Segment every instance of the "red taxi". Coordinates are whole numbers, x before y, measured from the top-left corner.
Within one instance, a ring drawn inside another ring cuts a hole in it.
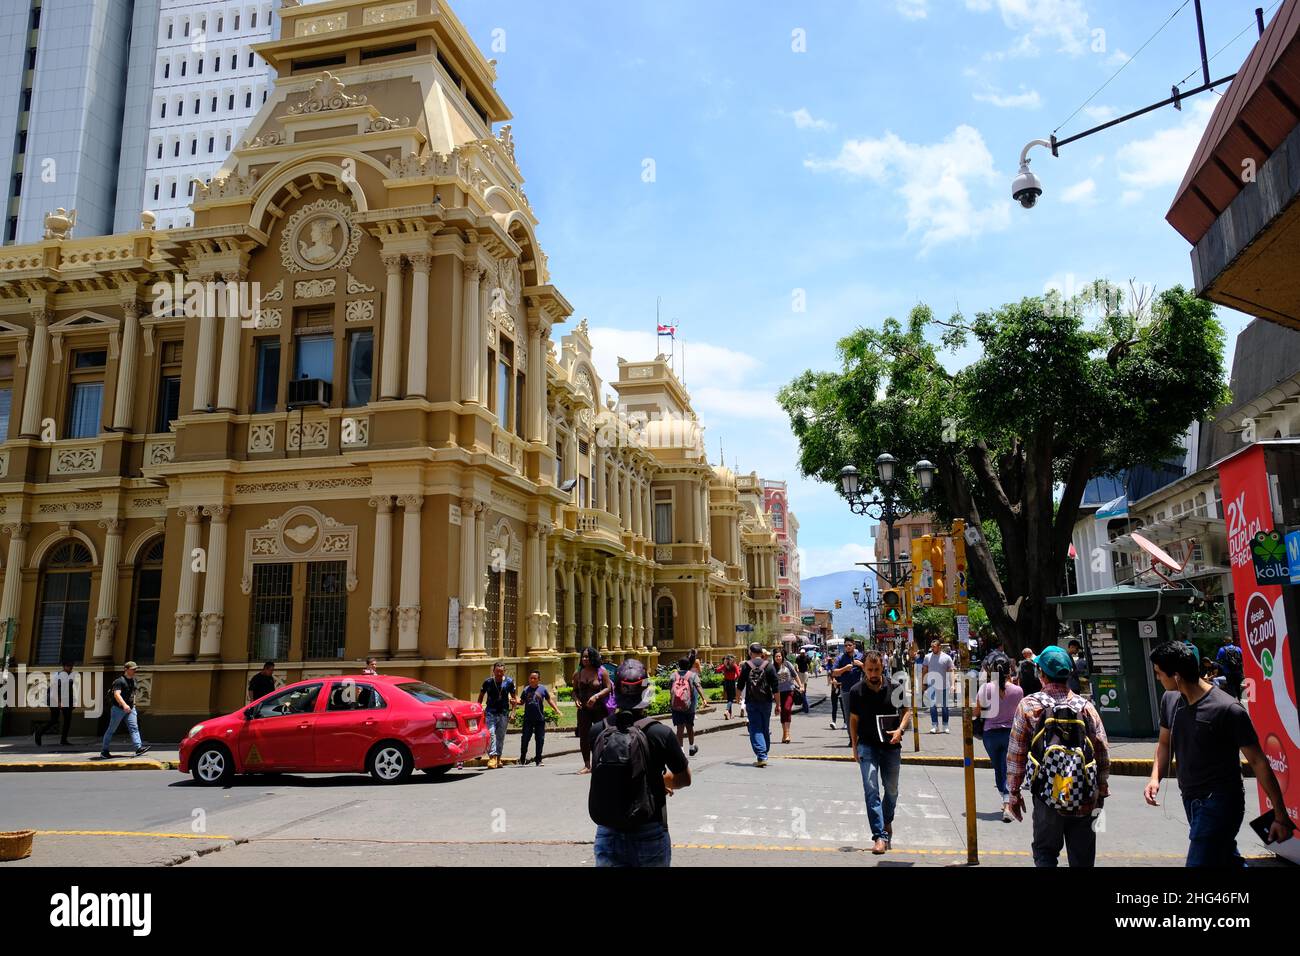
[[[201,786],[227,785],[236,773],[370,773],[380,784],[405,782],[415,769],[438,776],[457,764],[486,754],[489,736],[481,706],[460,700],[433,686],[408,677],[359,675],[316,678],[286,685],[231,714],[195,724],[179,747],[180,771],[190,773]]]

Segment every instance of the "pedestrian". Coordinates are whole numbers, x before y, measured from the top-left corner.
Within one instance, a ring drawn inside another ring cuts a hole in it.
[[[830,672],[838,683],[840,709],[844,716],[846,730],[849,724],[848,698],[862,675],[861,667],[862,657],[861,653],[857,652],[855,640],[851,637],[845,639],[842,652],[835,662]],[[831,726],[835,729],[833,720]]]
[[[363,669],[362,674],[366,676],[378,676],[377,661],[376,657],[371,656],[366,658],[365,665]]]
[[[949,716],[948,694],[952,683],[952,676],[955,666],[952,657],[942,649],[940,642],[936,639],[931,642],[931,653],[924,658],[922,665],[922,682],[925,688],[926,699],[929,704],[931,723],[929,734],[949,733]],[[940,710],[943,724],[940,727]]]
[[[763,647],[756,641],[749,646],[750,659],[741,668],[739,683],[748,710],[747,721],[756,767],[766,767],[771,745],[770,726],[773,705],[778,689],[777,677],[770,662],[763,659]]]
[[[669,795],[691,784],[689,762],[672,730],[644,713],[655,697],[643,663],[629,658],[617,670],[614,714],[591,727],[592,778],[589,790],[589,816],[597,825],[594,847],[596,867],[667,867],[671,865],[671,844],[666,807]]]
[[[988,677],[977,694],[975,716],[983,718],[982,741],[994,771],[995,785],[1001,797],[1003,822],[1012,822],[1013,818],[1010,808],[1010,794],[1007,784],[1007,756],[1014,717],[1024,694],[1023,690],[1009,679],[1011,674],[1011,660],[1000,652],[993,652],[985,659]]]
[[[274,670],[277,663],[273,660],[267,660],[260,671],[250,679],[248,687],[248,703],[254,703],[277,689],[274,677]]]
[[[1216,654],[1215,661],[1225,679],[1225,691],[1235,699],[1240,699],[1243,685],[1243,660],[1241,647],[1237,645],[1230,634],[1224,636],[1222,644]]]
[[[706,713],[711,712],[714,708],[708,697],[703,685],[702,662],[698,657],[694,657],[696,651],[692,651],[691,669],[695,673],[699,688],[699,694],[697,698],[697,713]]]
[[[1066,651],[1057,645],[1048,646],[1034,661],[1041,690],[1024,696],[1014,715],[1007,757],[1007,782],[1012,813],[1016,820],[1023,819],[1024,803],[1020,788],[1026,780],[1027,763],[1033,765],[1028,781],[1033,801],[1032,857],[1036,867],[1056,867],[1063,845],[1071,868],[1095,865],[1096,837],[1092,819],[1108,795],[1109,758],[1107,737],[1099,715],[1091,702],[1069,690],[1067,683],[1074,666]]]
[[[795,694],[804,689],[805,685],[795,665],[787,660],[784,649],[778,648],[773,651],[773,668],[777,678],[778,690],[777,706],[782,730],[782,744],[789,744]]]
[[[1074,669],[1068,683],[1070,690],[1081,695],[1085,695],[1084,683],[1089,679],[1090,672],[1087,659],[1082,650],[1082,646],[1078,640],[1073,639],[1068,642],[1068,653],[1072,661]]]
[[[677,670],[672,677],[670,687],[670,706],[672,722],[676,732],[676,739],[680,746],[684,736],[689,736],[689,756],[695,756],[699,750],[695,743],[694,720],[698,701],[703,692],[699,676],[692,666],[692,661],[688,658],[683,658],[678,661]]]
[[[902,685],[893,685],[884,679],[883,659],[878,651],[870,650],[863,656],[863,677],[849,694],[847,706],[852,751],[861,773],[867,812],[873,843],[872,854],[881,855],[889,849],[892,841],[892,826],[897,800],[901,760],[901,741],[912,713],[902,702]]]
[[[603,666],[600,655],[595,647],[588,647],[581,652],[579,669],[575,672],[572,682],[576,707],[576,730],[585,767],[578,774],[587,774],[591,772],[591,732],[594,724],[604,719],[608,712],[606,700],[613,692],[613,683]]]
[[[796,664],[798,668],[802,690],[802,705],[801,712],[806,715],[810,713],[809,698],[807,691],[807,683],[812,663],[806,649],[802,649],[796,659]]]
[[[108,704],[110,708],[109,723],[102,741],[100,757],[105,760],[111,757],[109,749],[111,740],[120,724],[125,723],[137,757],[146,753],[152,748],[142,742],[134,700],[137,687],[136,678],[138,667],[135,661],[128,661],[124,666],[122,675],[115,679],[110,687]]]
[[[521,691],[519,697],[523,711],[522,745],[519,766],[527,765],[527,754],[530,741],[535,738],[535,766],[541,766],[546,728],[546,709],[547,705],[554,712],[557,722],[560,716],[559,710],[548,688],[541,683],[541,675],[539,671],[533,670],[529,673],[527,686]]]
[[[478,704],[484,707],[489,733],[488,769],[499,769],[507,732],[507,726],[514,707],[518,705],[514,681],[506,676],[503,662],[499,661],[493,664],[492,675],[483,682],[478,697]]]
[[[1017,672],[1019,685],[1027,696],[1038,692],[1043,688],[1037,676],[1036,658],[1032,649],[1027,647],[1022,649]]]
[[[737,681],[739,677],[740,669],[733,655],[727,654],[720,665],[716,668],[716,672],[721,674],[723,679],[723,688],[726,705],[724,719],[730,719],[732,715],[732,708],[737,696]]]
[[[1157,806],[1161,779],[1169,774],[1172,757],[1189,827],[1188,867],[1241,867],[1245,865],[1235,843],[1246,809],[1239,757],[1245,757],[1274,810],[1269,836],[1271,843],[1289,840],[1297,828],[1287,815],[1276,810],[1287,807],[1282,789],[1261,746],[1248,713],[1238,700],[1200,677],[1195,646],[1172,641],[1160,644],[1149,654],[1156,677],[1165,690],[1160,703],[1160,733],[1151,775],[1143,795],[1150,806]]]
[[[42,736],[57,726],[61,726],[60,745],[65,746],[71,745],[68,739],[73,710],[77,703],[74,699],[77,683],[73,675],[74,666],[73,662],[64,660],[60,671],[53,675],[47,691],[49,710],[49,720],[34,730],[34,742],[37,747],[42,746]]]

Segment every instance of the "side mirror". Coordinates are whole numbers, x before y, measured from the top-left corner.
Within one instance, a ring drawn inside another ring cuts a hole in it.
[[[243,714],[245,720],[251,720],[255,716],[256,708],[252,707],[244,709]]]

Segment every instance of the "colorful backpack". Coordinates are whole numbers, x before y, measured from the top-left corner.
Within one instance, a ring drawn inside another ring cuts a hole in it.
[[[1084,698],[1073,695],[1062,701],[1044,700],[1045,708],[1031,739],[1029,750],[1030,775],[1029,782],[1031,793],[1040,798],[1059,813],[1070,815],[1077,814],[1087,805],[1095,801],[1098,788],[1097,767],[1083,712],[1087,702]]]

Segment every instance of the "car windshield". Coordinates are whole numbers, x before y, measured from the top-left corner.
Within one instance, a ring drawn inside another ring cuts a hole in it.
[[[453,700],[457,699],[453,695],[426,683],[420,682],[411,682],[397,685],[399,689],[420,701],[426,703]]]

